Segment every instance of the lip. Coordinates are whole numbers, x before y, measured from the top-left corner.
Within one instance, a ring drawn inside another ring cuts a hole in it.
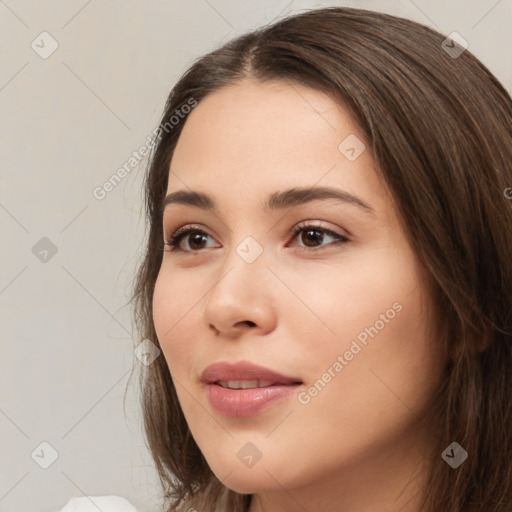
[[[221,414],[231,417],[243,417],[255,415],[272,405],[291,396],[303,382],[299,378],[288,376],[244,360],[236,363],[218,362],[207,367],[203,372],[200,379],[205,385],[208,398],[212,407]],[[219,381],[253,381],[251,380],[270,381],[274,383],[270,386],[258,388],[258,387],[242,389],[228,389],[218,384]]]
[[[286,376],[262,366],[257,365],[247,361],[241,361],[236,363],[222,362],[217,362],[207,367],[203,372],[201,376],[201,381],[207,384],[211,384],[220,381],[255,380],[267,380],[282,384],[291,384],[301,382],[300,378]]]

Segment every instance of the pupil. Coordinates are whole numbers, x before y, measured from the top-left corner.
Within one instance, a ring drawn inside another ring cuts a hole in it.
[[[315,241],[321,243],[324,234],[317,230],[309,230],[304,233],[307,234],[307,238],[308,242],[304,244],[309,247],[308,243],[312,241],[314,246]]]

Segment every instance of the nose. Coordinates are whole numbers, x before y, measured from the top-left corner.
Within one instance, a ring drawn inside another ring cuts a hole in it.
[[[263,255],[251,263],[246,263],[233,249],[233,254],[225,261],[219,278],[205,297],[204,301],[202,322],[210,329],[214,330],[216,335],[220,335],[228,338],[236,338],[251,330],[253,334],[264,335],[276,328],[276,301],[272,294],[272,290],[276,288],[275,278],[266,265]]]

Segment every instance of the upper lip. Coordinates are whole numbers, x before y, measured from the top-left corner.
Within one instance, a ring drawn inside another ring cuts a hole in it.
[[[288,385],[302,383],[300,379],[284,375],[264,367],[252,363],[247,361],[234,362],[236,363],[222,362],[217,362],[210,365],[202,372],[200,380],[205,383],[210,384],[220,381],[235,381],[258,380],[271,381],[275,384],[284,384]]]

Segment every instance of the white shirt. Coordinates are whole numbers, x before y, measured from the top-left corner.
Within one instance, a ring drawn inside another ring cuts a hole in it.
[[[90,496],[88,497],[79,497],[71,498],[61,510],[55,512],[99,512],[100,509],[103,512],[137,512],[136,508],[128,501],[124,498],[117,496]]]

